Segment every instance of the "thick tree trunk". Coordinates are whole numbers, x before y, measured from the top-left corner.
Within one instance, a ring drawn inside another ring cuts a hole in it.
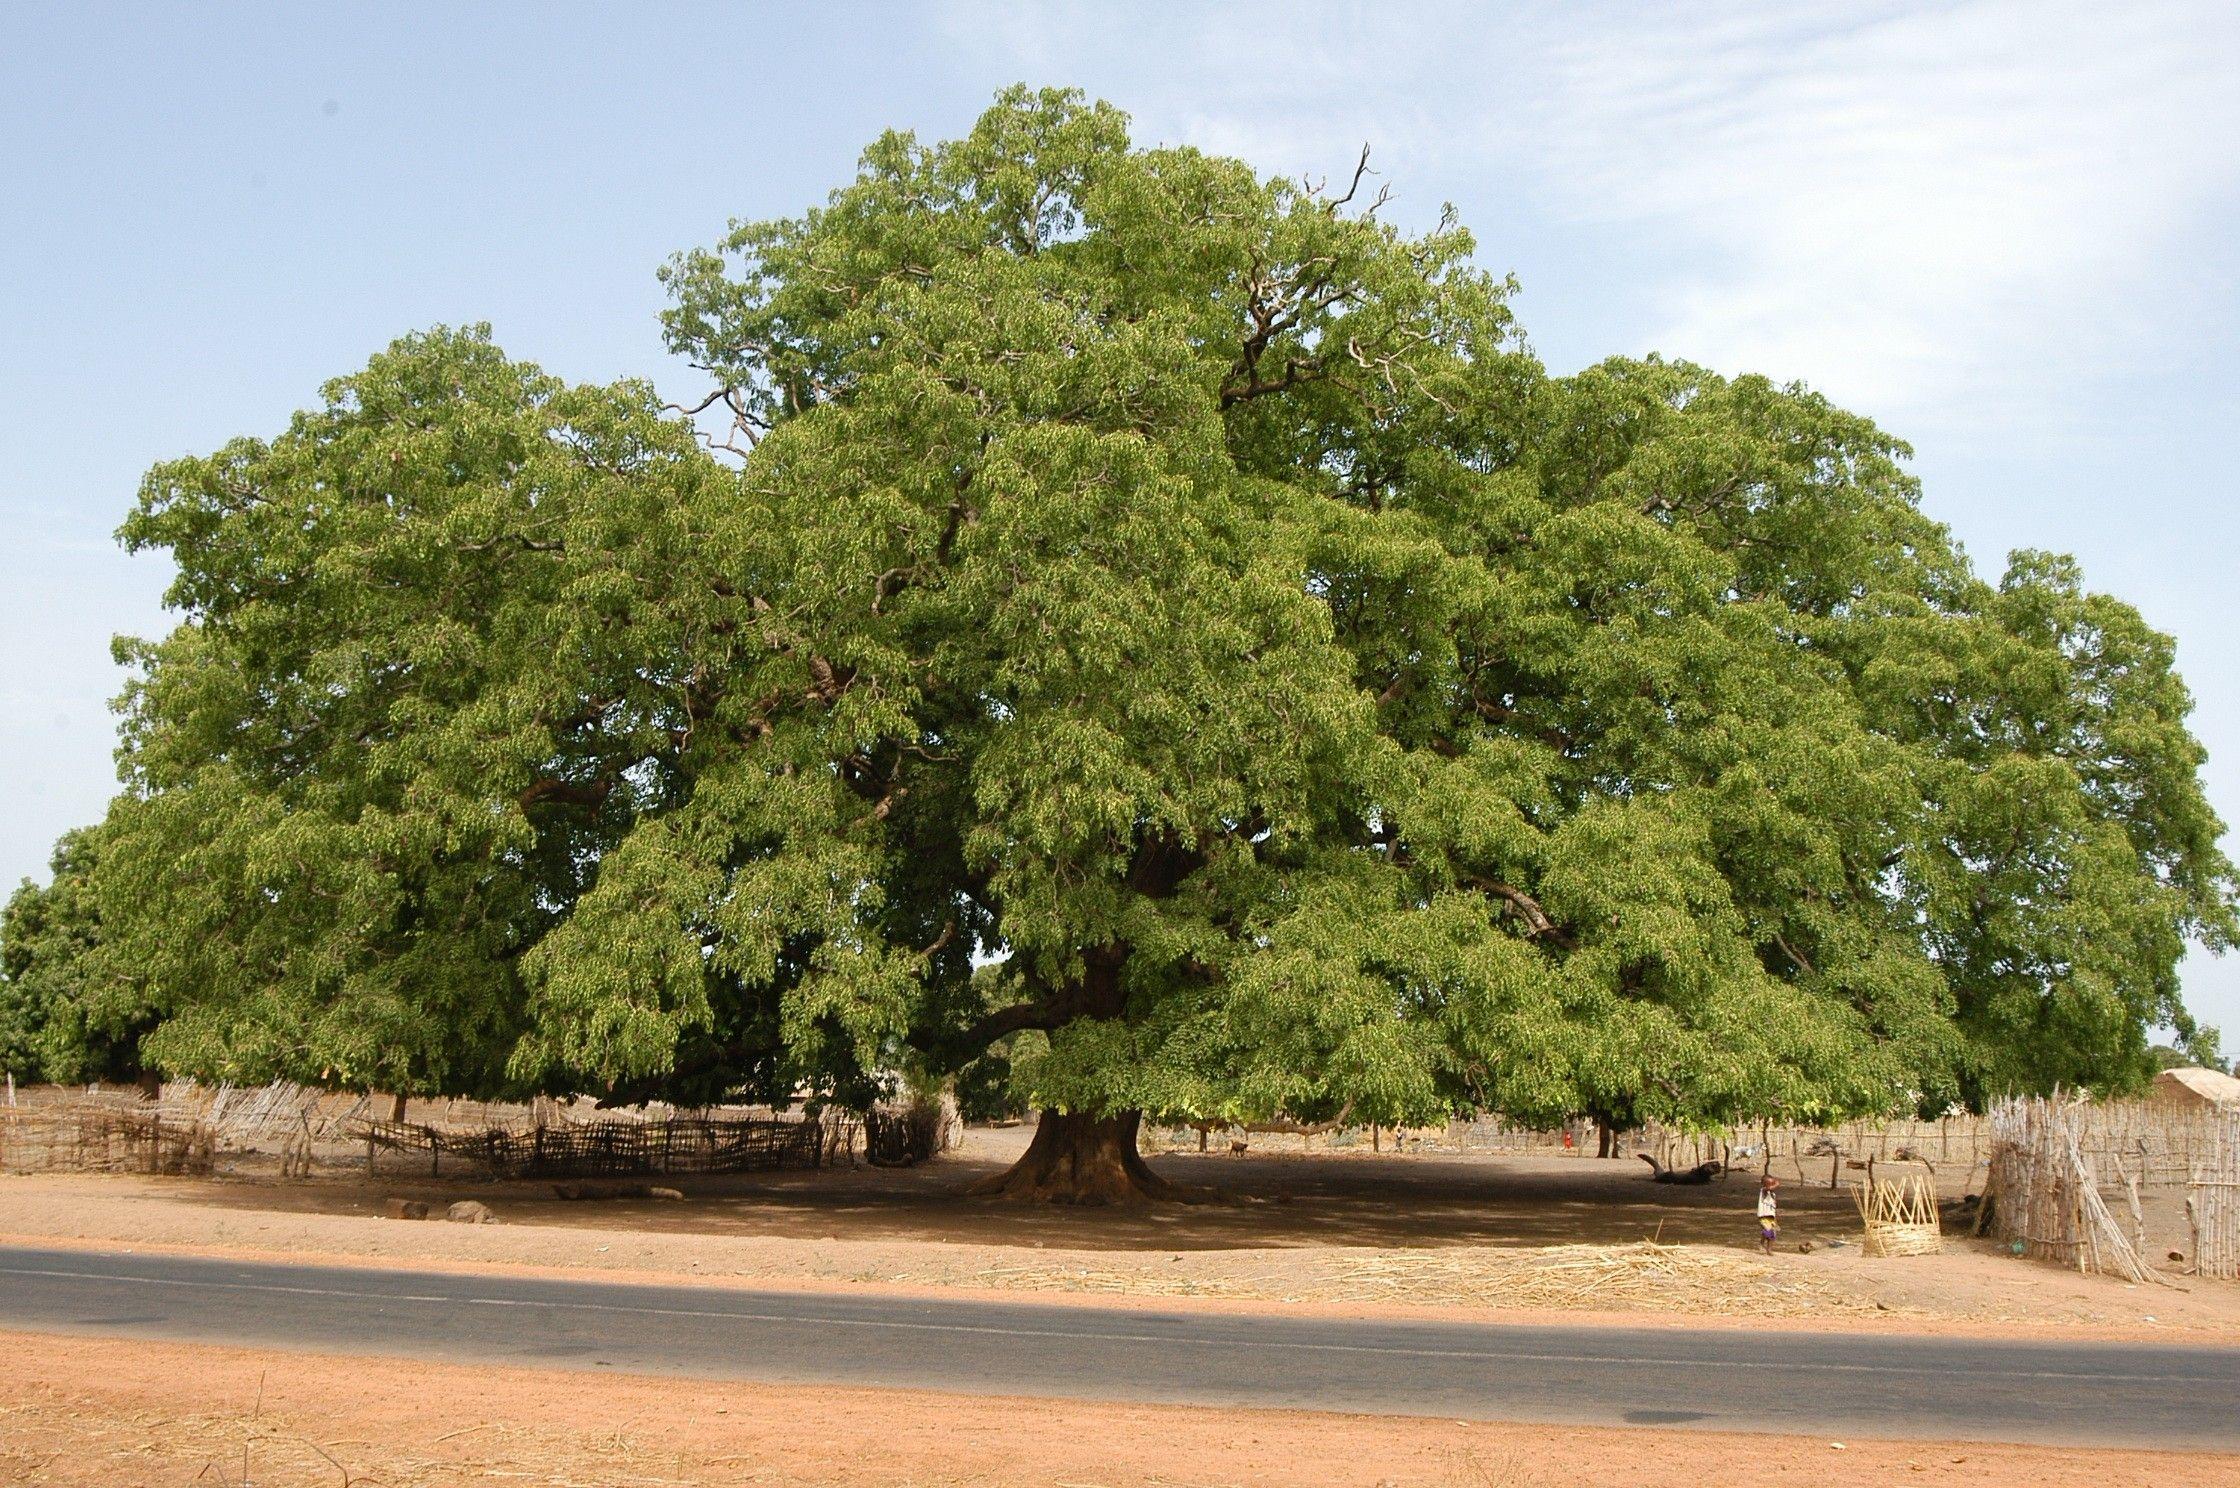
[[[1103,1117],[1045,1109],[1026,1153],[1008,1171],[974,1184],[968,1193],[1023,1201],[1091,1205],[1141,1205],[1160,1200],[1190,1201],[1202,1196],[1194,1190],[1169,1182],[1152,1171],[1139,1153],[1136,1141],[1142,1116],[1137,1111]]]

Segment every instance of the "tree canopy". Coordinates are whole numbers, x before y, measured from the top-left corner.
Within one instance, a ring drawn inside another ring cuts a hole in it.
[[[98,985],[164,1017],[145,1051],[167,1069],[432,1091],[859,1097],[885,1069],[957,1070],[1002,1048],[1023,1098],[1082,1118],[1311,1116],[1417,1123],[1476,1106],[1543,1123],[1583,1109],[1702,1124],[1840,1115],[2145,1075],[2151,1026],[2192,1034],[2175,971],[2189,938],[2222,949],[2240,926],[2169,641],[2059,556],[2023,552],[1990,584],[1921,508],[1901,443],[1805,389],[1648,357],[1549,375],[1457,222],[1404,232],[1364,187],[1298,182],[1187,148],[1134,148],[1122,114],[1067,93],[1011,91],[959,141],[882,137],[829,203],[671,262],[668,343],[714,384],[698,410],[669,408],[648,385],[570,386],[503,355],[480,328],[401,339],[279,434],[157,467],[121,535],[177,560],[174,633],[127,649],[123,791],[103,828]],[[713,451],[690,414],[730,421]]]
[[[101,831],[90,827],[65,833],[52,852],[50,882],[43,887],[24,880],[0,913],[0,1069],[22,1082],[136,1081],[145,1075],[137,1044],[150,1023],[145,1007],[96,983],[101,927],[94,871],[100,857]]]

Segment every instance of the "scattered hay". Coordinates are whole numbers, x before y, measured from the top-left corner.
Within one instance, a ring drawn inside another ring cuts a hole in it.
[[[1642,1242],[1615,1246],[1575,1245],[1538,1248],[1460,1247],[1283,1255],[1253,1252],[1238,1265],[1203,1256],[1186,1274],[1170,1274],[1149,1263],[1129,1268],[1043,1261],[991,1267],[950,1280],[1002,1289],[1158,1296],[1204,1296],[1251,1300],[1396,1303],[1405,1305],[1592,1310],[1680,1310],[1734,1316],[1787,1316],[1807,1312],[1871,1312],[1876,1304],[1814,1278],[1786,1275],[1782,1267],[1726,1249]],[[910,1275],[874,1278],[891,1283],[935,1282],[936,1278]]]
[[[1796,1312],[1802,1304],[1868,1310],[1872,1307],[1811,1281],[1784,1277],[1778,1268],[1723,1250],[1644,1241],[1620,1246],[1569,1245],[1536,1249],[1477,1249],[1454,1257],[1445,1251],[1340,1259],[1339,1270],[1373,1299],[1563,1309],[1622,1309],[1675,1308],[1732,1315],[1778,1315]]]

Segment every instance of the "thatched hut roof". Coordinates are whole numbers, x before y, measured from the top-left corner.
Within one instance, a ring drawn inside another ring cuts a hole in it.
[[[2152,1079],[2148,1099],[2161,1103],[2189,1106],[2211,1106],[2240,1104],[2240,1080],[2220,1071],[2202,1067],[2186,1067],[2163,1070]]]

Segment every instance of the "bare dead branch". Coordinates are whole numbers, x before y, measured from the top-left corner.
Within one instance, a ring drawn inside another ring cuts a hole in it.
[[[1333,212],[1349,203],[1354,199],[1365,176],[1370,175],[1369,165],[1371,146],[1366,141],[1362,147],[1349,187],[1343,195],[1330,200],[1325,205]]]

